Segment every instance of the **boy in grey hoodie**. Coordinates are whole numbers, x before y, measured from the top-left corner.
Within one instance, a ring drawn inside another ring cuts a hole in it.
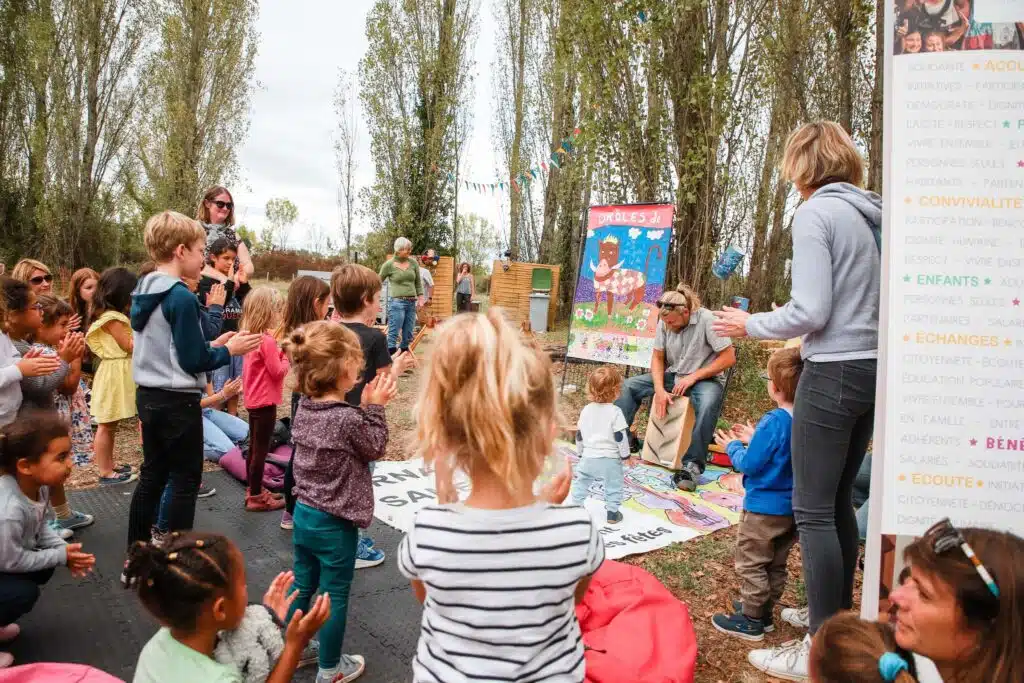
[[[176,212],[166,211],[151,218],[146,225],[144,242],[158,269],[140,280],[132,297],[131,324],[134,333],[133,376],[138,387],[137,406],[143,434],[143,462],[139,481],[131,502],[127,539],[129,547],[136,541],[149,539],[164,488],[169,482],[173,492],[168,523],[171,530],[186,530],[192,528],[202,470],[203,454],[201,398],[206,382],[206,373],[227,364],[231,355],[243,355],[259,345],[260,335],[227,333],[210,343],[204,338],[200,303],[181,278],[198,279],[202,267],[206,233],[199,223]]]

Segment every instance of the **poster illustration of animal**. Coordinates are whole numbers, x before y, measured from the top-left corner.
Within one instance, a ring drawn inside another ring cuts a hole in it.
[[[674,213],[673,205],[592,206],[589,213],[588,227],[573,304],[567,356],[580,359],[650,368],[658,312],[655,304],[664,289]]]

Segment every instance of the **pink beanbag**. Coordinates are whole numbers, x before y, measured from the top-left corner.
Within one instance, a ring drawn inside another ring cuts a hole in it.
[[[125,683],[120,679],[112,676],[100,670],[83,665],[60,663],[36,663],[0,670],[0,683]]]
[[[236,447],[224,454],[219,463],[221,467],[239,481],[245,484],[247,477],[247,464],[239,448]],[[268,460],[264,466],[263,487],[273,490],[281,490],[284,486],[284,469]],[[287,448],[290,454],[290,447]]]

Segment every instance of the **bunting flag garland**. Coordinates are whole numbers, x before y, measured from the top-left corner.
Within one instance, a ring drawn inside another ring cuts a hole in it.
[[[500,181],[489,183],[481,183],[472,181],[458,180],[461,187],[465,189],[480,192],[485,194],[489,191],[493,195],[499,191],[504,192],[510,189],[516,192],[520,192],[532,182],[540,179],[543,174],[550,173],[552,169],[561,169],[565,161],[565,157],[574,155],[576,151],[575,141],[581,133],[580,127],[576,127],[570,136],[563,139],[559,145],[551,154],[549,158],[542,161],[527,171],[510,178],[506,181]],[[458,181],[454,173],[448,172],[446,177],[453,182]]]

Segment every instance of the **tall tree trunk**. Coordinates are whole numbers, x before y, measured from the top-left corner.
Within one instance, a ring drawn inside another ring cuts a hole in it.
[[[851,135],[853,131],[854,70],[860,65],[857,56],[857,36],[854,31],[855,21],[855,0],[828,0],[832,3],[833,27],[837,44],[836,56],[839,97],[839,122]]]
[[[888,46],[885,30],[885,22],[886,0],[876,0],[876,8],[875,31],[876,35],[875,52],[874,77],[871,105],[871,127],[868,153],[869,159],[868,188],[881,195],[883,188],[883,137],[884,115],[884,73],[885,53]]]
[[[519,191],[510,193],[510,247],[512,261],[520,258],[520,245],[523,229],[522,218],[524,202],[523,194],[529,191],[528,184],[519,182],[518,176],[525,169],[521,158],[524,132],[524,122],[526,110],[526,42],[529,29],[528,18],[528,0],[517,0],[519,24],[517,28],[510,27],[510,36],[514,39],[512,63],[513,91],[513,126],[509,170],[512,177],[519,186]]]

